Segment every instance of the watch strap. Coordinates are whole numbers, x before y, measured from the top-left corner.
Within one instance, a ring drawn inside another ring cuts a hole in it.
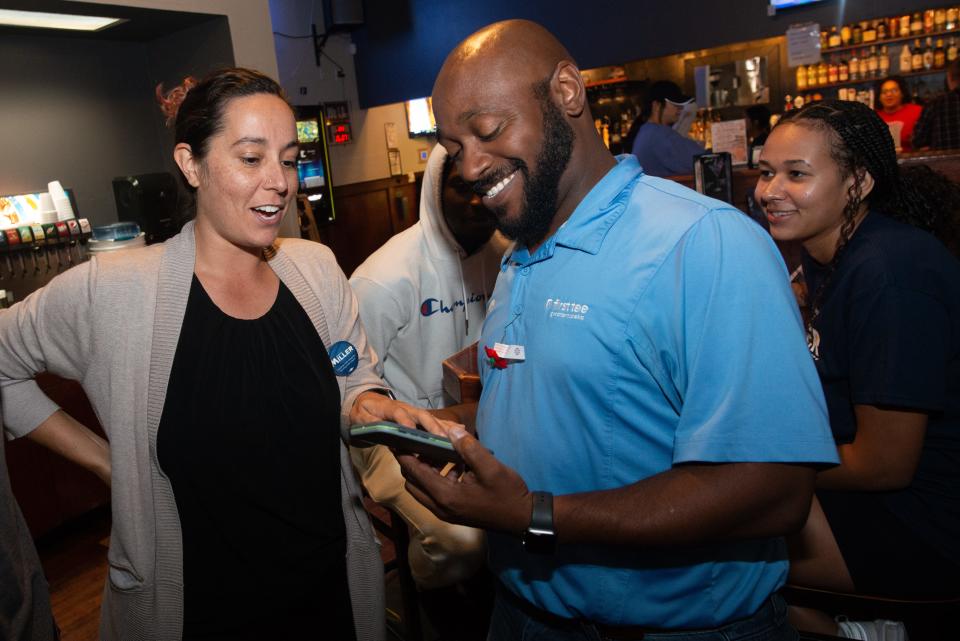
[[[556,535],[554,530],[553,507],[553,496],[550,492],[538,491],[532,492],[533,502],[530,524],[522,536],[523,548],[529,552],[539,554],[550,554],[554,552],[556,547]]]

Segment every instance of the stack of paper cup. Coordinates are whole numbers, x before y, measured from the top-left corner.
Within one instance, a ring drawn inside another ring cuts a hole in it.
[[[48,184],[48,190],[53,202],[59,221],[64,221],[75,218],[69,198],[59,181],[53,181]]]
[[[38,222],[40,224],[50,224],[58,222],[58,215],[51,195],[47,191],[40,194]]]

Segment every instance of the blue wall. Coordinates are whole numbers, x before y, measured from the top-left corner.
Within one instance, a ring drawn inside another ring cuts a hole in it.
[[[773,17],[767,15],[768,0],[636,0],[629,2],[595,0],[365,0],[366,25],[353,35],[357,45],[356,66],[360,106],[365,108],[430,95],[434,79],[450,49],[481,26],[507,18],[525,18],[539,22],[556,34],[583,68],[598,67],[761,38],[783,35],[790,24],[811,21],[827,26],[944,5],[936,0],[826,0],[810,6],[785,10]]]

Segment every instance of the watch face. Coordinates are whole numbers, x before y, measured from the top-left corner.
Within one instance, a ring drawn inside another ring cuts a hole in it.
[[[535,530],[529,529],[522,535],[522,541],[524,549],[529,553],[538,554],[551,554],[555,552],[556,546],[556,534],[550,531]]]

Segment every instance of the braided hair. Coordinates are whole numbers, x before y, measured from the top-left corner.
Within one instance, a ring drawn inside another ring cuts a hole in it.
[[[808,322],[808,329],[817,316],[823,295],[843,252],[855,229],[857,216],[865,202],[871,210],[932,233],[955,255],[960,256],[960,188],[944,176],[923,165],[902,169],[898,165],[894,142],[886,124],[872,109],[857,101],[826,100],[807,105],[799,110],[787,112],[776,124],[789,123],[825,132],[830,143],[830,156],[837,164],[843,179],[854,178],[848,190],[837,246],[824,278],[810,299],[811,318]],[[864,197],[863,190],[866,171],[874,180],[873,189]]]

